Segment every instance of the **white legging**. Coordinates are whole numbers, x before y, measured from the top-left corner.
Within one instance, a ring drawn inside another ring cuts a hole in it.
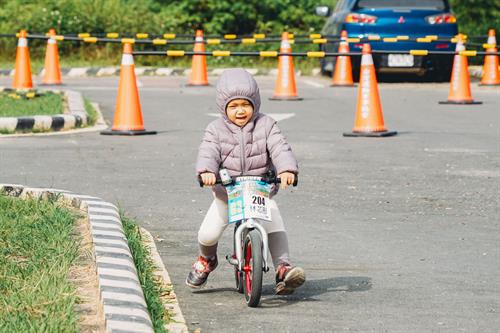
[[[201,245],[210,246],[217,244],[224,231],[228,225],[228,207],[227,202],[217,198],[215,198],[206,214],[206,215],[200,227],[198,234],[198,240]],[[278,232],[285,232],[285,230],[282,217],[275,201],[271,199],[268,201],[271,211],[272,222],[263,222],[262,224],[268,234]]]

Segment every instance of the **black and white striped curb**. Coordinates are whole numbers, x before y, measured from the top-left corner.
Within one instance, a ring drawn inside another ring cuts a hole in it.
[[[101,300],[105,316],[107,332],[114,333],[136,332],[147,333],[154,332],[152,324],[132,256],[125,236],[117,207],[96,197],[76,194],[65,190],[38,188],[29,188],[22,185],[0,184],[0,193],[22,198],[55,198],[71,206],[87,212],[91,228]]]
[[[483,72],[483,67],[481,66],[469,66],[469,72],[470,76],[478,78],[482,78]]]
[[[82,95],[78,92],[70,90],[63,91],[68,108],[68,114],[46,115],[38,115],[26,117],[0,117],[0,131],[16,132],[41,131],[57,131],[83,127],[87,125],[88,117],[86,112]],[[5,88],[0,87],[0,91],[3,91]]]
[[[119,75],[120,73],[120,67],[79,67],[75,68],[61,68],[61,74],[70,77],[108,76]],[[191,74],[191,69],[181,68],[176,68],[164,67],[160,68],[150,67],[135,67],[135,74],[138,76],[187,76]],[[244,68],[253,75],[264,75],[277,76],[277,69],[249,68]],[[469,66],[469,74],[474,77],[478,78],[482,78],[482,66]],[[226,68],[216,68],[214,69],[208,69],[208,74],[212,76],[219,76]],[[0,69],[0,76],[14,76],[14,70],[10,69]],[[311,71],[311,76],[317,76],[321,74],[321,68],[313,68]],[[301,71],[296,71],[297,77],[302,75]],[[42,70],[38,75],[43,76],[45,70]]]
[[[83,77],[98,76],[98,77],[120,75],[120,67],[78,67],[76,68],[61,68],[61,74],[68,77]],[[155,67],[136,67],[135,72],[136,76],[188,76],[191,72],[191,68],[177,68],[163,67],[159,68]],[[244,68],[253,75],[269,75],[273,76],[277,75],[277,69],[253,68]],[[219,76],[227,68],[216,68],[212,69],[208,68],[208,74],[212,76]],[[0,76],[14,76],[14,70],[6,69],[0,69]],[[318,68],[312,69],[312,75],[320,75],[320,69]],[[43,76],[45,70],[42,70],[38,75]],[[301,76],[301,71],[296,71],[297,76]]]

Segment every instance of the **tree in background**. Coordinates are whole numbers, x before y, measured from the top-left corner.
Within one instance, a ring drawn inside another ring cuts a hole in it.
[[[333,8],[336,0],[140,0],[0,0],[0,33],[11,33],[23,28],[35,32],[44,32],[53,27],[60,33],[95,32],[144,32],[161,33],[165,32],[182,33],[191,33],[198,28],[203,28],[208,34],[221,34],[232,33],[241,34],[257,32],[270,33],[279,33],[285,30],[296,32],[320,31],[326,19],[314,15],[315,6],[327,5]],[[484,35],[489,28],[500,28],[500,1],[480,0],[450,0],[451,5],[457,16],[461,32],[472,35],[477,34]]]
[[[217,35],[232,33],[239,34],[261,33],[278,34],[286,30],[296,33],[320,32],[326,18],[315,16],[315,6],[326,5],[333,9],[336,0],[106,0],[0,0],[0,33],[13,33],[23,29],[33,32],[43,33],[54,27],[59,34],[87,32],[98,33],[109,32],[132,33],[142,32],[155,33],[193,33],[197,28],[202,28],[206,34]],[[460,31],[469,35],[485,35],[489,28],[500,28],[500,2],[484,0],[449,0],[458,18]],[[83,61],[90,59],[102,59],[110,61],[118,61],[119,55],[113,45],[94,45],[83,48],[73,43],[61,43],[60,47],[61,51]],[[11,60],[15,51],[16,39],[0,39],[0,59]],[[43,47],[33,47],[32,51],[37,58],[41,58],[44,51]],[[30,45],[44,45],[44,41],[30,41]],[[233,46],[232,50],[238,50],[240,46]],[[301,46],[297,45],[295,49],[299,51]]]
[[[164,32],[183,33],[191,33],[199,27],[211,34],[269,32],[277,33],[287,29],[304,32],[317,31],[322,27],[324,19],[314,15],[314,7],[324,3],[332,4],[332,1],[310,0],[147,0],[140,1],[110,0],[0,0],[0,32],[15,32],[22,28],[35,32],[43,32],[52,27],[61,33],[94,32],[145,32],[160,33]]]
[[[298,0],[235,0],[231,1],[211,0],[177,0],[171,1],[157,0],[156,3],[163,3],[162,16],[166,18],[169,17],[169,21],[165,23],[170,29],[184,31],[192,31],[201,27],[211,34],[220,34],[231,33],[242,34],[255,32],[278,33],[288,29],[295,31],[307,32],[320,30],[325,20],[314,15],[314,10],[316,6],[326,3],[331,3],[332,1]]]
[[[457,17],[460,31],[469,35],[485,35],[490,28],[495,28],[499,34],[498,30],[500,27],[500,1],[480,0],[450,0],[450,4]]]

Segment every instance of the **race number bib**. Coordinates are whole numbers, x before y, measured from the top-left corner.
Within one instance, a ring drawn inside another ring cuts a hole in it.
[[[271,216],[269,204],[269,193],[270,187],[268,184],[261,182],[243,182],[235,186],[228,190],[229,223],[233,223],[244,219],[253,218],[267,221],[271,221]]]
[[[243,211],[244,205],[243,195],[242,190],[240,186],[229,186],[226,187],[228,195],[228,213],[229,223],[234,223],[244,219]]]

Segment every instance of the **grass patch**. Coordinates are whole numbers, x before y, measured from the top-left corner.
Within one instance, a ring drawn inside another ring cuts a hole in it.
[[[0,134],[5,135],[13,134],[16,132],[14,131],[9,130],[2,128],[0,128]]]
[[[84,105],[86,112],[88,116],[88,122],[87,126],[93,126],[96,122],[98,119],[98,114],[94,107],[92,105],[90,101],[86,98],[84,98]]]
[[[50,92],[38,92],[30,90],[31,91],[4,91],[0,92],[0,117],[15,117],[24,116],[63,114],[63,108],[62,95]]]
[[[73,238],[74,223],[77,217],[68,209],[51,200],[23,200],[0,195],[0,332],[77,332],[77,317],[74,311],[74,306],[77,299],[74,286],[68,281],[68,272],[78,256],[78,242]]]
[[[160,333],[166,332],[164,325],[170,321],[169,313],[165,308],[161,299],[161,295],[165,294],[167,291],[154,276],[153,272],[156,270],[154,263],[150,257],[150,250],[144,245],[139,226],[132,219],[121,214],[124,229],[133,258],[137,269],[140,282],[145,295],[147,306],[150,313],[155,332]]]

